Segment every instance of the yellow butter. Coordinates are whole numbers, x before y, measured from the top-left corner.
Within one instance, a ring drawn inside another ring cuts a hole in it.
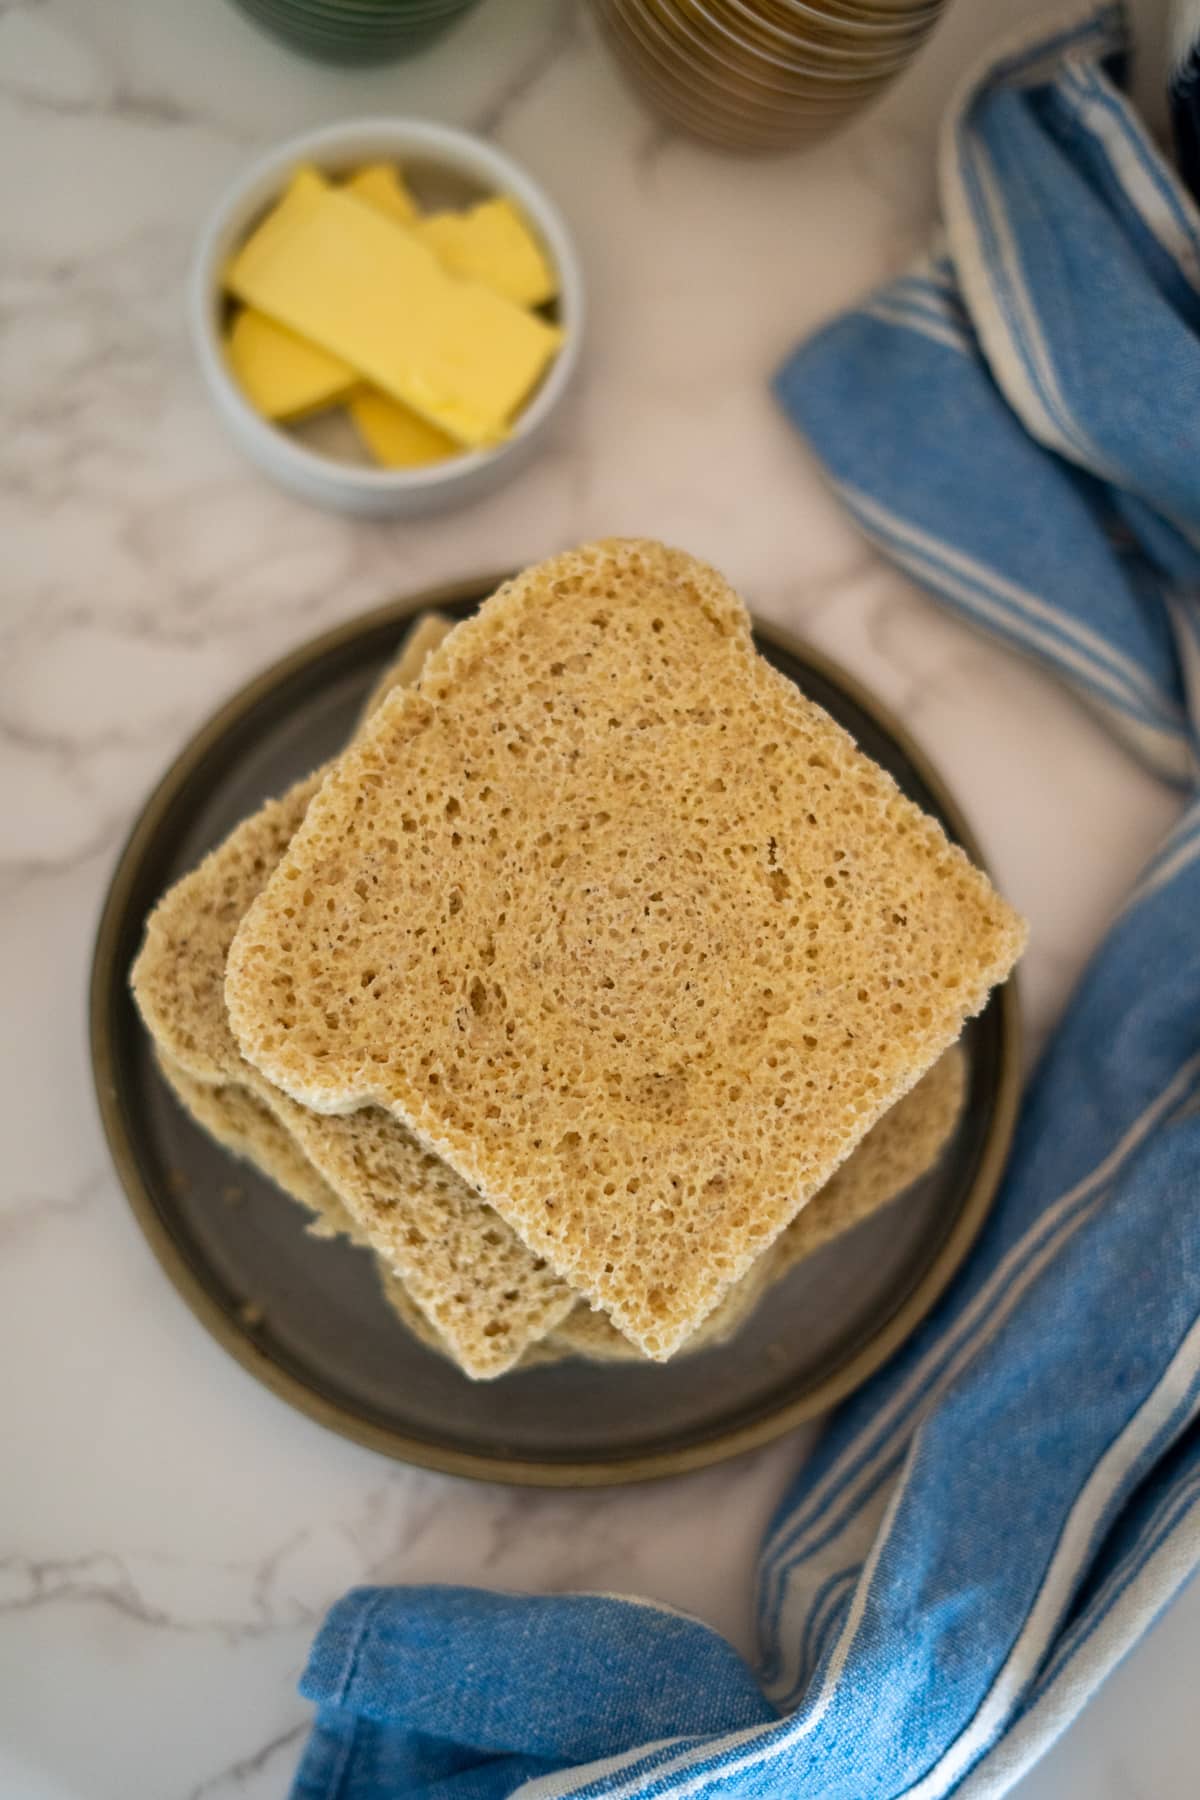
[[[345,183],[346,190],[375,207],[379,211],[401,224],[413,225],[419,217],[418,209],[398,169],[391,163],[380,163],[364,166],[349,177]]]
[[[297,421],[344,401],[359,382],[355,371],[346,363],[252,308],[238,312],[227,335],[227,354],[236,379],[251,404],[264,417],[282,422]]]
[[[238,298],[350,364],[360,374],[462,443],[478,446],[499,441],[562,340],[560,331],[480,284],[448,276],[431,249],[403,227],[315,176],[320,191],[296,180],[235,256],[227,274],[228,289]]]
[[[283,197],[295,200],[315,201],[322,195],[329,185],[327,178],[315,164],[298,164],[293,171]]]
[[[256,233],[265,226],[285,202],[297,208],[319,196],[326,184],[320,172],[313,165],[298,165],[290,177],[282,197],[256,228]],[[222,286],[230,291],[230,276],[241,252],[240,248],[231,253],[222,270]]]
[[[402,468],[419,467],[461,454],[461,445],[438,428],[420,417],[409,408],[375,389],[362,386],[349,399],[348,408],[355,427],[373,458],[384,467]]]
[[[297,422],[345,401],[359,380],[351,366],[252,308],[244,308],[238,313],[227,335],[227,354],[241,389],[261,416],[280,422]],[[345,185],[363,200],[407,224],[417,217],[417,210],[395,166],[376,163],[355,172]],[[326,181],[312,165],[302,165],[294,171],[285,193],[296,205],[320,196]]]
[[[498,197],[481,202],[465,211],[443,211],[415,221],[413,232],[435,252],[443,266],[455,275],[484,284],[524,307],[541,305],[557,294],[556,272],[526,222],[510,198]]]

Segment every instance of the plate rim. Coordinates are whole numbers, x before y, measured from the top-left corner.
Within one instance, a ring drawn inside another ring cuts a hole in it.
[[[115,860],[97,925],[88,988],[89,1049],[101,1127],[121,1187],[146,1242],[177,1293],[210,1336],[253,1377],[293,1408],[343,1437],[397,1461],[453,1476],[517,1486],[552,1488],[602,1487],[655,1480],[707,1467],[765,1446],[836,1405],[877,1371],[925,1319],[962,1265],[991,1210],[1015,1128],[1021,1085],[1021,1022],[1015,973],[991,995],[1000,1015],[999,1069],[991,1118],[972,1183],[955,1220],[924,1273],[894,1311],[840,1364],[792,1399],[750,1420],[688,1445],[580,1461],[541,1461],[439,1445],[374,1422],[316,1390],[281,1364],[226,1312],[193,1270],[144,1183],[120,1101],[114,1046],[113,994],[118,944],[141,863],[178,794],[218,742],[278,686],[362,636],[435,608],[485,598],[512,573],[458,579],[394,599],[322,631],[275,660],[241,686],[187,739],[138,811]],[[941,808],[954,836],[980,868],[988,869],[975,833],[941,774],[895,713],[840,662],[784,628],[752,614],[755,635],[805,663],[841,690],[898,744]]]

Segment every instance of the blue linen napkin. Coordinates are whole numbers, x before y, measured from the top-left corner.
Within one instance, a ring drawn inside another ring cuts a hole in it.
[[[795,1800],[1001,1795],[1039,1757],[1200,1561],[1200,800],[1192,798],[1095,956],[1030,1086],[1003,1190],[979,1246],[943,1304],[882,1374],[841,1409],[781,1503],[762,1549],[758,1589],[760,1656],[753,1669],[707,1626],[648,1602],[597,1597],[521,1598],[455,1588],[359,1589],[336,1606],[316,1642],[302,1688],[320,1709],[293,1793],[300,1800],[550,1800],[550,1796],[788,1796]],[[872,540],[950,607],[1055,670],[1161,777],[1195,792],[1200,650],[1200,219],[1116,86],[1127,44],[1121,12],[1104,7],[996,56],[959,99],[941,140],[944,243],[904,277],[801,347],[777,377],[777,394]]]

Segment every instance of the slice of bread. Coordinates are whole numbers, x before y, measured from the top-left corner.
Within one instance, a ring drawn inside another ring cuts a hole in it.
[[[164,1078],[193,1120],[222,1146],[252,1166],[314,1215],[308,1231],[318,1237],[344,1235],[361,1244],[357,1228],[331,1189],[312,1168],[267,1107],[237,1083],[217,1085],[199,1081],[160,1055],[157,1059]],[[428,1346],[448,1355],[446,1346],[399,1280],[381,1259],[376,1259],[387,1304],[411,1333]]]
[[[730,1342],[756,1308],[764,1292],[814,1252],[899,1197],[934,1166],[957,1124],[965,1094],[966,1057],[956,1043],[874,1127],[827,1184],[675,1353],[680,1357]],[[644,1362],[648,1361],[606,1316],[581,1302],[539,1342],[528,1347],[517,1367],[530,1368],[572,1358],[601,1363]],[[429,1348],[449,1358],[449,1349],[405,1292],[402,1282],[379,1263],[386,1298],[403,1322]]]
[[[531,1368],[576,1358],[597,1363],[646,1363],[650,1360],[614,1327],[606,1315],[591,1308],[586,1302],[580,1302],[542,1338],[527,1347],[516,1367]],[[770,1252],[739,1281],[675,1354],[685,1356],[727,1343],[747,1320],[773,1277]],[[450,1348],[408,1296],[404,1283],[379,1258],[379,1270],[387,1302],[423,1345],[454,1361]],[[418,1316],[415,1322],[410,1315],[415,1310]]]
[[[965,1058],[956,1044],[876,1126],[823,1190],[781,1236],[777,1243],[732,1289],[676,1354],[686,1355],[729,1342],[754,1310],[764,1290],[814,1251],[896,1197],[930,1168],[956,1124],[964,1091]],[[314,1216],[308,1230],[314,1236],[344,1235],[362,1247],[367,1247],[358,1226],[269,1107],[237,1082],[217,1085],[199,1081],[157,1053],[162,1074],[192,1118],[219,1143],[250,1164]],[[517,1366],[532,1367],[574,1358],[603,1363],[647,1360],[603,1315],[580,1303],[540,1341],[528,1345]],[[453,1361],[449,1346],[383,1256],[374,1256],[386,1303],[412,1335],[429,1348]]]
[[[371,1108],[345,1119],[320,1118],[304,1112],[244,1061],[229,1028],[223,997],[225,959],[240,920],[280,859],[322,780],[320,771],[261,808],[165,895],[152,914],[132,974],[134,997],[162,1058],[193,1081],[225,1089],[235,1083],[282,1128],[300,1162],[332,1189],[354,1222],[355,1234],[394,1266],[466,1372],[483,1379],[502,1372],[572,1308],[576,1297],[459,1176],[431,1156],[392,1115]],[[443,620],[439,628],[423,621],[413,633],[422,658],[450,625]],[[382,692],[419,668],[411,639]],[[296,1193],[295,1177],[280,1176],[281,1185]],[[197,1114],[195,1095],[184,1102]]]
[[[812,1254],[899,1197],[934,1166],[960,1118],[965,1093],[966,1057],[957,1042],[869,1132],[821,1191],[809,1202],[677,1351],[677,1355],[729,1342],[757,1306],[764,1292]],[[642,1355],[605,1315],[580,1305],[546,1336],[545,1348],[598,1361],[644,1360]]]
[[[824,1189],[727,1295],[676,1354],[686,1355],[730,1341],[754,1310],[764,1290],[814,1251],[900,1194],[933,1164],[957,1122],[964,1091],[965,1058],[955,1044],[900,1103],[881,1119]],[[217,1084],[199,1081],[156,1051],[160,1071],[188,1113],[215,1140],[254,1167],[314,1216],[308,1228],[313,1236],[343,1235],[369,1249],[358,1226],[270,1108],[237,1082]],[[526,1347],[518,1366],[531,1367],[573,1358],[605,1363],[647,1360],[602,1314],[579,1302],[544,1338]],[[411,1334],[430,1349],[453,1360],[451,1349],[383,1256],[375,1255],[385,1300]]]
[[[359,716],[360,728],[394,689],[416,685],[430,657],[454,628],[452,620],[436,611],[418,615],[407,633],[399,657],[385,668],[363,703]]]
[[[954,1043],[908,1093],[873,1125],[856,1149],[781,1234],[774,1248],[773,1280],[780,1278],[824,1245],[858,1224],[904,1193],[934,1166],[952,1135],[962,1113],[966,1086],[966,1057],[960,1044]]]
[[[374,1102],[394,1112],[498,1209],[528,1244],[650,1356],[668,1358],[834,1171],[870,1127],[936,1061],[1019,955],[1025,927],[982,874],[825,713],[754,652],[745,606],[713,569],[654,543],[615,540],[555,558],[507,584],[433,653],[418,690],[393,693],[332,770],[278,868],[242,923],[229,955],[226,1001],[247,1058],[303,1105],[334,1114]]]
[[[198,1081],[220,1085],[234,1080],[257,1089],[262,1077],[245,1063],[230,1030],[223,997],[224,965],[228,947],[251,900],[268,879],[300,824],[321,780],[320,772],[294,785],[282,798],[267,801],[162,897],[149,917],[143,941],[130,975],[134,999],[160,1056]]]
[[[202,1082],[221,1083],[250,1076],[230,1032],[224,1001],[224,965],[229,943],[245,910],[281,858],[323,780],[324,769],[295,783],[282,798],[268,801],[224,841],[193,874],[176,884],[156,909],[131,975],[134,997],[159,1051],[179,1070]],[[370,692],[359,717],[359,727],[395,688],[415,684],[430,654],[453,630],[453,621],[435,612],[420,615],[408,630],[398,655],[385,669]]]
[[[167,1084],[195,1123],[233,1154],[251,1165],[312,1215],[309,1232],[318,1237],[356,1236],[354,1223],[334,1192],[315,1170],[265,1104],[238,1082],[215,1083],[198,1079],[157,1049],[155,1058]]]
[[[582,1302],[546,1336],[544,1347],[559,1357],[581,1357],[589,1361],[607,1363],[632,1362],[646,1363],[650,1359],[614,1326],[607,1315]],[[676,1358],[728,1343],[750,1317],[774,1276],[772,1252],[768,1251],[730,1288],[719,1303],[677,1349]]]
[[[452,1168],[428,1151],[389,1113],[375,1106],[337,1117],[314,1114],[257,1077],[261,1096],[298,1147],[344,1202],[363,1240],[392,1267],[466,1372],[478,1379],[501,1374],[571,1311],[577,1297]]]

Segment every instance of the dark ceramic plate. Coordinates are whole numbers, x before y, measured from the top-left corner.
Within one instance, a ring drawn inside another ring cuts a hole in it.
[[[764,1443],[848,1393],[878,1367],[924,1316],[967,1252],[991,1202],[1011,1134],[1018,1083],[1017,1007],[1010,984],[967,1029],[968,1100],[957,1132],[934,1170],[897,1203],[820,1252],[770,1291],[734,1341],[661,1367],[564,1362],[475,1385],[411,1338],[385,1306],[367,1253],[306,1235],[299,1208],[197,1131],[163,1087],[129,996],[127,978],[147,913],[164,889],[256,806],[337,750],[349,734],[364,695],[404,634],[410,615],[433,606],[465,616],[497,582],[481,580],[404,600],[328,633],[273,667],[237,695],[193,740],[152,795],[119,861],[99,929],[91,991],[92,1051],[101,1112],[116,1166],[139,1221],[167,1273],[203,1323],[254,1375],[320,1422],[392,1456],[456,1473],[514,1482],[575,1485],[647,1478],[697,1467]],[[832,715],[977,857],[968,829],[943,785],[898,724],[836,666],[764,625],[758,634],[762,652]]]

